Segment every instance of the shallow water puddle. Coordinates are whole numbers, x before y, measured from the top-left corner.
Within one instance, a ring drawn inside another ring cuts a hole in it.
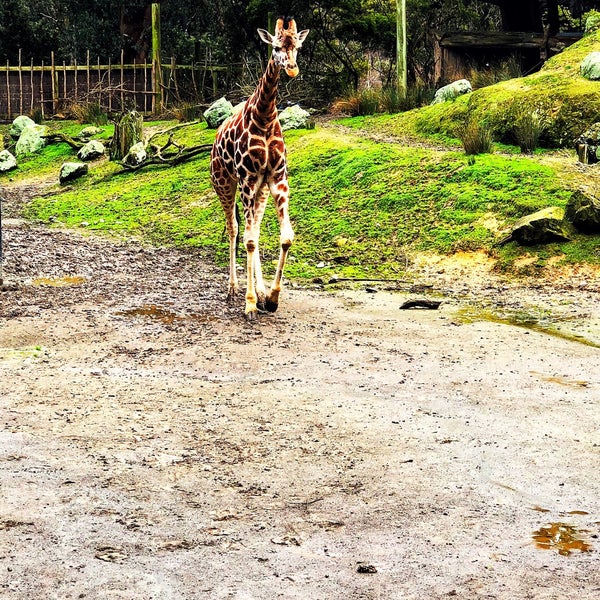
[[[169,325],[179,321],[194,321],[202,323],[207,323],[216,320],[215,316],[206,314],[205,315],[194,313],[181,315],[168,308],[153,304],[146,304],[139,307],[125,310],[114,313],[118,316],[131,317],[145,317]]]
[[[161,322],[167,324],[171,324],[177,320],[182,320],[183,317],[168,309],[152,304],[146,304],[139,307],[117,312],[117,316],[134,317],[147,317]]]
[[[532,533],[532,536],[535,543],[538,548],[543,549],[556,550],[561,556],[569,556],[573,551],[586,552],[592,552],[592,545],[583,538],[589,532],[586,530],[578,530],[575,526],[560,522],[553,522]]]
[[[567,340],[581,343],[588,346],[600,348],[600,327],[587,327],[590,333],[587,337],[577,332],[567,330],[564,326],[564,319],[554,318],[550,315],[538,315],[523,311],[497,310],[482,308],[471,306],[467,306],[458,310],[457,315],[460,322],[467,324],[485,321],[518,327]]]
[[[86,278],[82,276],[64,276],[60,277],[41,277],[37,278],[32,281],[32,285],[37,286],[60,287],[65,287],[81,285],[86,282]]]

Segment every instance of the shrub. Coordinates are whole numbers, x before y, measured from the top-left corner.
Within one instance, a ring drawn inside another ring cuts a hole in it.
[[[185,102],[175,107],[172,112],[175,118],[180,122],[188,122],[193,121],[198,119],[202,119],[202,109],[200,105],[196,103],[189,102]]]
[[[80,103],[75,103],[71,105],[69,111],[78,122],[82,124],[90,124],[98,126],[106,125],[108,122],[108,117],[98,102],[84,102]]]
[[[473,155],[492,152],[493,136],[492,128],[488,124],[474,120],[469,120],[457,130],[457,137],[461,140],[464,150],[467,155]]]
[[[350,92],[346,96],[335,101],[332,106],[332,111],[337,112],[346,113],[352,116],[363,116],[376,114],[379,110],[381,92],[370,88]]]
[[[513,124],[512,131],[515,139],[520,148],[522,153],[531,153],[537,148],[541,137],[548,127],[549,123],[548,111],[541,105],[533,106],[525,103],[514,101],[509,110]]]

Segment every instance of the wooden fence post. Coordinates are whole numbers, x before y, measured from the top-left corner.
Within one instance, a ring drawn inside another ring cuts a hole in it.
[[[11,97],[10,86],[9,65],[9,61],[7,58],[6,69],[6,82],[7,104],[7,109],[9,121],[12,117]]]
[[[19,114],[22,115],[23,113],[23,85],[22,62],[22,51],[23,50],[19,49],[18,58],[18,62],[19,84]]]
[[[51,83],[52,105],[52,111],[54,115],[57,111],[58,103],[58,87],[57,74],[55,64],[55,59],[54,50],[51,53]]]
[[[161,59],[161,39],[160,16],[160,4],[152,3],[152,89],[153,93],[152,108],[154,114],[157,110],[162,110],[164,101]]]

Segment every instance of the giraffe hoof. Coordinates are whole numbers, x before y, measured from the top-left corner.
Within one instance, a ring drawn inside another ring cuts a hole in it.
[[[276,312],[276,311],[278,307],[278,302],[277,302],[267,299],[265,303],[265,307],[266,311],[271,312]]]
[[[258,316],[258,312],[257,310],[253,310],[245,313],[246,320],[250,323],[255,323],[257,320]]]

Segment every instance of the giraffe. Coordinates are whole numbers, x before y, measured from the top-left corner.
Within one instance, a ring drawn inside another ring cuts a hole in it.
[[[229,269],[228,300],[233,301],[239,289],[236,267],[236,243],[239,229],[236,213],[236,188],[239,188],[244,217],[243,241],[247,254],[247,285],[245,301],[245,313],[248,320],[255,321],[259,310],[277,311],[283,271],[289,249],[295,237],[289,218],[289,188],[287,176],[286,150],[276,108],[277,87],[282,68],[292,78],[298,76],[299,70],[296,62],[297,52],[310,30],[298,31],[294,18],[278,18],[274,36],[262,28],[257,30],[262,41],[272,46],[272,55],[255,91],[240,111],[229,118],[218,129],[211,153],[211,181],[224,210],[229,241]],[[263,277],[259,253],[260,227],[269,194],[274,198],[280,227],[280,253],[272,286],[267,295]]]

